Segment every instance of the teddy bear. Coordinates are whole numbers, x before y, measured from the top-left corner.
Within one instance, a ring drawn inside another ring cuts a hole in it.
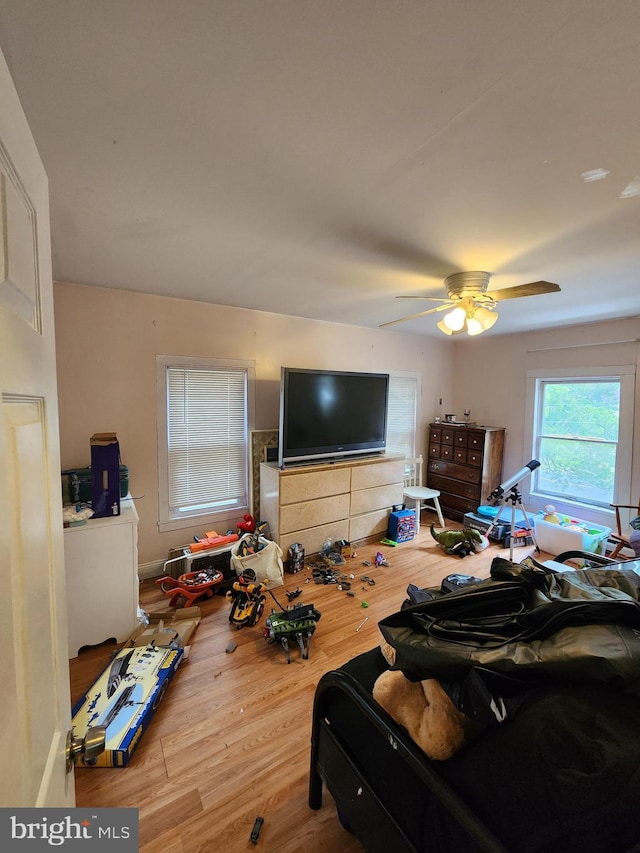
[[[480,728],[478,724],[457,709],[436,678],[413,682],[406,678],[401,671],[387,670],[378,677],[373,688],[373,697],[398,724],[405,728],[412,739],[429,758],[438,761],[447,760],[479,734]],[[395,649],[383,639],[381,643],[381,651],[391,667],[395,659]]]

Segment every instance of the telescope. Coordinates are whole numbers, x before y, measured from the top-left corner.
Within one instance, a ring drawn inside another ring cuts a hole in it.
[[[507,480],[499,485],[487,498],[488,501],[494,501],[502,498],[506,491],[516,486],[524,477],[528,476],[536,469],[540,466],[540,462],[534,459],[533,459],[519,471]]]

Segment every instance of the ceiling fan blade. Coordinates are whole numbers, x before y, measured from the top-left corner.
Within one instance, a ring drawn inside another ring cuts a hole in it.
[[[507,299],[537,295],[561,291],[560,285],[554,283],[543,281],[537,281],[493,291],[488,291],[486,295],[495,301],[501,301]]]
[[[418,299],[434,301],[443,302],[449,302],[452,301],[448,298],[443,297],[441,298],[428,296],[412,295],[397,295],[396,298],[409,299]]]
[[[428,314],[444,310],[453,306],[453,303],[447,300],[447,304],[436,307],[391,321],[380,324],[379,328],[387,327],[399,323],[415,319]]]

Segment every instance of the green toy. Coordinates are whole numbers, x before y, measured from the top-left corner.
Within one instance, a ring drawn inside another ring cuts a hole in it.
[[[432,536],[442,547],[446,554],[459,556],[461,558],[481,550],[487,547],[488,543],[487,539],[478,531],[474,529],[466,527],[459,530],[445,530],[439,533],[435,531],[433,522],[430,529]]]

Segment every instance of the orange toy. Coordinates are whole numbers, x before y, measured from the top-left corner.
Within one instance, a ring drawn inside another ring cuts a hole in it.
[[[222,572],[210,569],[183,574],[177,579],[167,576],[156,579],[155,583],[160,586],[162,590],[167,596],[171,596],[170,606],[176,606],[181,596],[186,599],[185,607],[191,606],[195,600],[204,595],[211,598],[213,594],[213,587],[222,581],[224,577]]]
[[[192,553],[201,551],[233,542],[238,540],[239,538],[238,534],[232,533],[233,534],[220,535],[215,531],[211,531],[206,533],[204,538],[200,539],[194,543],[189,545],[190,550]]]

